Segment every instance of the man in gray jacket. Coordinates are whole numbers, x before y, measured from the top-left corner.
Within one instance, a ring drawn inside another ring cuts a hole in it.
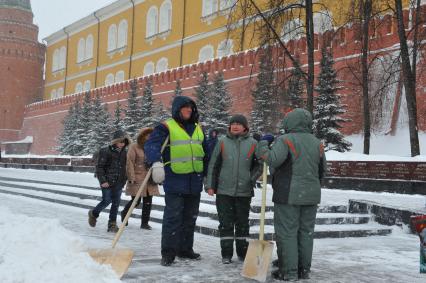
[[[253,195],[253,189],[256,179],[261,175],[261,167],[255,156],[255,150],[257,145],[257,141],[249,136],[249,129],[247,119],[242,115],[234,115],[230,120],[230,124],[227,135],[219,139],[212,153],[208,168],[207,182],[206,186],[208,194],[212,196],[216,192],[216,205],[219,218],[219,227],[222,261],[225,265],[230,263],[233,255],[233,243],[235,237],[236,247],[236,252],[239,259],[243,261],[247,252],[248,244],[246,240],[249,236],[249,215],[251,199]]]

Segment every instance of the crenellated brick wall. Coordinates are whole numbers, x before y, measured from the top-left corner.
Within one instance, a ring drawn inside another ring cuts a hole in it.
[[[143,87],[147,80],[153,80],[154,100],[162,101],[165,106],[169,105],[177,80],[180,80],[184,95],[193,96],[198,81],[202,72],[207,71],[211,79],[217,72],[223,72],[230,92],[233,98],[232,113],[250,114],[252,104],[250,90],[255,86],[258,69],[259,55],[255,49],[207,62],[185,66],[149,76],[137,78],[139,88]],[[342,88],[339,92],[342,96],[342,103],[347,104],[348,112],[344,115],[352,121],[345,124],[342,132],[346,134],[358,133],[362,130],[361,95],[361,86],[356,84],[353,73],[353,67],[359,67],[360,44],[357,40],[357,26],[344,27],[335,32],[329,31],[315,37],[315,69],[316,77],[319,73],[319,62],[321,58],[321,48],[325,46],[332,48],[335,60],[335,65]],[[84,93],[79,93],[56,99],[30,104],[25,107],[25,116],[20,137],[33,136],[35,140],[30,151],[34,154],[55,154],[56,140],[62,129],[62,121],[72,103],[77,99],[82,100]],[[388,25],[378,25],[377,36],[372,36],[371,41],[372,56],[378,56],[398,50],[399,42],[396,33],[396,25],[391,16],[387,15],[381,21],[388,21]],[[114,85],[91,90],[92,98],[99,94],[112,113],[117,100],[125,106],[130,88],[130,80]],[[426,88],[425,59],[421,58],[419,63],[417,100],[418,106],[419,130],[426,130]],[[306,40],[304,38],[286,43],[290,52],[300,59],[302,67],[306,69]],[[282,60],[285,68],[291,68],[290,60],[283,61],[284,56],[278,54],[274,60]],[[426,27],[422,26],[420,33],[421,37],[426,39]],[[347,67],[352,65],[352,69]]]

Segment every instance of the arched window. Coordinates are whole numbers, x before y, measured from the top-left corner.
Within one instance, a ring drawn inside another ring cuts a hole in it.
[[[85,60],[93,58],[93,37],[91,33],[90,35],[88,35],[86,39],[85,50]]]
[[[214,58],[214,49],[212,45],[207,45],[202,48],[201,49],[199,53],[199,62],[202,62],[210,60]]]
[[[154,73],[154,69],[155,67],[153,62],[151,61],[147,63],[146,63],[144,67],[143,74],[144,76],[148,76]]]
[[[57,97],[57,93],[56,89],[53,89],[50,94],[50,99],[56,99]]]
[[[65,69],[66,65],[66,48],[67,47],[63,46],[60,48],[59,61],[59,69]]]
[[[64,96],[64,90],[62,87],[58,89],[57,92],[57,98],[60,98]]]
[[[293,19],[295,20],[291,20],[287,21],[283,28],[282,33],[282,40],[285,42],[301,38],[304,34],[304,29],[303,25],[299,19]]]
[[[80,38],[79,42],[78,40],[77,53],[77,63],[79,63],[85,60],[85,53],[86,43],[84,38]]]
[[[217,12],[218,8],[218,0],[203,0],[202,12],[202,16],[208,16],[216,12]]]
[[[122,20],[119,24],[118,29],[118,37],[117,48],[121,48],[127,45],[127,38],[128,28],[128,24],[126,20]]]
[[[91,82],[90,80],[86,80],[84,83],[84,85],[83,90],[85,91],[89,91],[91,88]]]
[[[115,78],[113,74],[111,73],[107,75],[105,80],[105,84],[106,86],[114,84],[114,80]]]
[[[164,57],[160,59],[159,59],[156,66],[156,71],[157,73],[166,71],[168,68],[168,59]]]
[[[230,55],[233,53],[233,41],[229,39],[225,40],[223,40],[220,44],[219,42],[217,53],[217,57],[222,57]]]
[[[75,87],[75,93],[79,93],[83,91],[83,84],[80,82],[78,82]]]
[[[125,77],[124,71],[119,71],[116,73],[115,80],[116,83],[124,81],[124,75]]]
[[[115,24],[111,24],[108,30],[108,47],[107,51],[111,51],[116,49],[117,47],[117,28]]]
[[[313,14],[313,19],[314,33],[318,34],[322,34],[326,31],[334,29],[333,28],[331,11],[324,10]]]
[[[154,35],[158,33],[158,29],[157,31],[158,25],[158,10],[156,6],[152,6],[148,11],[147,15],[146,28],[146,37],[149,37]]]
[[[59,49],[55,49],[53,54],[52,63],[52,72],[54,72],[58,70],[59,68],[59,60],[60,54],[58,53],[60,53]]]
[[[236,0],[220,0],[220,10],[225,10],[230,8],[234,6],[234,4],[238,1]]]
[[[172,10],[172,5],[170,1],[171,0],[167,0],[163,2],[160,8],[160,14],[159,33],[164,32],[168,30],[171,30]]]

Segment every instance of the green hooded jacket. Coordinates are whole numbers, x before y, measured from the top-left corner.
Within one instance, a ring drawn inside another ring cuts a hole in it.
[[[257,151],[257,156],[266,161],[270,167],[272,175],[273,198],[273,202],[282,204],[299,205],[312,205],[320,203],[321,195],[321,189],[320,180],[324,177],[326,170],[326,160],[322,143],[312,133],[312,117],[310,113],[303,109],[295,109],[287,114],[283,121],[283,125],[286,133],[276,139],[271,149],[268,148],[267,141],[260,141]]]
[[[256,158],[255,153],[257,145],[257,141],[249,136],[248,132],[240,136],[234,136],[228,132],[226,136],[219,138],[210,158],[207,177],[206,189],[213,188],[217,194],[242,197],[248,197],[253,196],[253,188],[257,179],[261,174],[261,165]]]

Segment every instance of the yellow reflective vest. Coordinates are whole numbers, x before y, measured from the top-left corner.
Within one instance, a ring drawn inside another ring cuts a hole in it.
[[[197,124],[191,137],[174,119],[170,119],[165,122],[169,130],[170,140],[170,161],[165,164],[170,164],[172,172],[178,174],[199,173],[203,172],[203,159],[205,155],[202,145],[204,139],[204,135],[199,125]]]

